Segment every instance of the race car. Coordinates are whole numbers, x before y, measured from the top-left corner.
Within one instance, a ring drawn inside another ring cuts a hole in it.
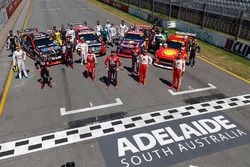
[[[73,27],[76,32],[76,46],[79,41],[80,43],[80,39],[83,38],[84,38],[88,45],[88,48],[91,49],[92,49],[93,53],[94,53],[98,56],[105,55],[106,53],[106,45],[102,40],[102,39],[97,36],[95,31],[91,28],[83,25],[84,24],[78,23],[69,23],[74,26]]]
[[[179,53],[179,51],[180,53],[182,46],[184,50],[182,52],[182,59],[187,59],[188,51],[189,48],[193,40],[195,39],[196,35],[196,34],[180,32],[176,32],[176,34],[174,35],[169,36],[167,43],[167,48],[162,47],[158,50],[156,52],[154,58],[154,63],[152,63],[156,66],[169,69],[172,69],[172,66],[173,60],[177,58]]]
[[[29,28],[31,29],[19,30],[18,29],[17,33],[20,39],[20,43],[22,48],[27,54],[29,57],[35,60],[38,58],[40,52],[50,57],[51,59],[50,65],[54,65],[62,63],[64,59],[63,58],[62,49],[59,45],[57,41],[53,40],[47,33],[43,32],[39,32],[38,29],[34,28]]]
[[[117,47],[116,55],[127,58],[131,58],[132,56],[132,49],[140,49],[144,48],[145,41],[144,34],[143,32],[135,31],[128,31]]]

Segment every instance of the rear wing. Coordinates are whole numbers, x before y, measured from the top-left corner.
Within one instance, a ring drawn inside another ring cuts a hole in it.
[[[38,33],[38,29],[36,28],[28,28],[30,29],[17,30],[17,33],[19,36],[23,34],[29,34]]]
[[[82,27],[87,26],[87,22],[71,22],[73,23],[68,23],[68,27],[69,26],[71,25],[75,27],[78,26],[84,26]]]
[[[182,32],[176,31],[177,32],[174,34],[178,35],[182,35],[187,36],[196,37],[196,34],[194,33]]]
[[[153,27],[150,25],[140,24],[135,24],[134,26],[136,27],[140,27],[144,29],[151,29]]]

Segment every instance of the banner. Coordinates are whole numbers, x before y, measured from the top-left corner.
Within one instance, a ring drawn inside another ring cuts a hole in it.
[[[8,18],[7,14],[6,9],[1,9],[0,12],[0,28],[4,27],[4,26],[6,23],[8,19]]]
[[[225,49],[232,52],[237,54],[248,59],[250,59],[250,44],[243,43],[243,42],[233,40],[233,39],[228,38],[225,44],[224,49]]]
[[[12,0],[12,4],[11,2],[6,9],[8,18],[10,18],[14,12],[15,10],[21,2],[23,0],[14,0],[13,2]]]
[[[129,7],[128,12],[130,14],[137,17],[142,19],[146,21],[148,20],[148,14],[146,12],[140,11],[131,7]]]
[[[125,12],[128,12],[129,7],[126,5],[124,5],[118,2],[114,2],[113,1],[112,6],[121,10]]]

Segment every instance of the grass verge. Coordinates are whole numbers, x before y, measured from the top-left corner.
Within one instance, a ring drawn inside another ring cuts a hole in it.
[[[199,44],[200,44],[202,51],[201,49],[200,57],[204,58],[205,59],[230,72],[237,75],[246,80],[250,83],[250,72],[249,74],[250,68],[250,61],[244,58],[237,55],[214,46],[200,40],[199,39]],[[89,0],[87,1],[91,3],[102,9],[103,9],[116,16],[120,18],[125,20],[131,24],[151,24],[141,19],[131,15],[118,9],[112,7],[97,0]],[[170,29],[169,34],[171,34],[175,33],[175,30],[171,30]]]

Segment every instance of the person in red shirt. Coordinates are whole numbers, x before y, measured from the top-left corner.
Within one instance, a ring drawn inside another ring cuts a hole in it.
[[[183,52],[179,52],[179,53],[178,57],[174,60],[172,65],[173,67],[173,83],[172,81],[171,89],[175,87],[176,82],[177,80],[177,85],[176,90],[177,88],[177,92],[180,91],[181,82],[181,78],[183,74],[185,71],[185,60],[181,59],[182,53]]]
[[[120,59],[116,54],[115,56],[115,51],[112,50],[111,53],[111,55],[107,56],[104,62],[105,67],[108,71],[108,79],[106,87],[107,88],[109,87],[112,80],[113,80],[115,88],[117,88],[118,84],[118,81],[117,72],[119,69],[119,68],[122,64]]]
[[[152,58],[148,55],[146,50],[145,49],[142,55],[141,53],[138,57],[139,67],[139,83],[143,83],[141,84],[146,85],[146,79],[147,71],[148,67],[152,64]]]
[[[93,81],[95,78],[95,66],[97,63],[96,55],[92,52],[92,49],[89,49],[88,52],[87,57],[85,59],[86,66],[87,76],[89,77],[91,73],[91,77]]]

